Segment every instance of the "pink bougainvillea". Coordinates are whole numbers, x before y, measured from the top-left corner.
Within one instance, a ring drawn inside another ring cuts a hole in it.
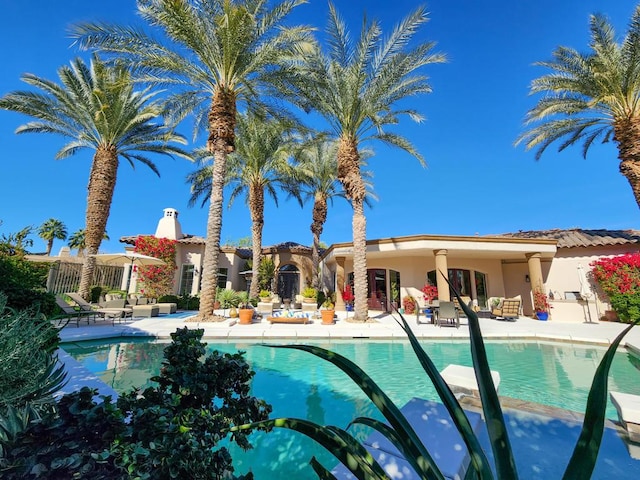
[[[140,289],[147,297],[156,298],[172,293],[173,289],[173,285],[174,273],[177,268],[175,260],[176,248],[176,241],[164,238],[157,238],[154,236],[139,236],[136,240],[134,251],[138,253],[158,258],[164,261],[165,265],[141,266],[137,268],[138,279],[144,286]]]
[[[593,277],[607,296],[611,297],[618,294],[640,294],[640,252],[636,252],[610,258],[602,258],[591,263]]]

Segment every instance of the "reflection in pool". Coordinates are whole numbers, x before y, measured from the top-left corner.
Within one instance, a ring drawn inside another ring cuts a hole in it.
[[[250,343],[210,343],[209,348],[227,352],[243,350],[256,373],[253,384],[253,395],[263,398],[273,405],[273,417],[285,416],[306,418],[315,422],[345,427],[354,418],[361,415],[381,418],[369,401],[339,369],[304,352],[270,348]],[[580,412],[584,411],[588,391],[594,372],[606,349],[600,347],[545,343],[521,343],[491,342],[486,345],[491,368],[501,373],[500,395]],[[396,403],[401,406],[414,396],[437,400],[435,392],[418,363],[409,344],[401,341],[391,342],[354,340],[350,341],[313,342],[347,356],[369,373]],[[147,379],[158,373],[165,343],[150,341],[132,341],[128,340],[108,343],[65,344],[64,348],[118,392],[146,385]],[[277,429],[267,435],[255,434],[252,442],[258,447],[245,453],[233,451],[234,464],[238,473],[252,469],[257,479],[294,478],[317,478],[308,465],[311,455],[315,455],[328,467],[335,463],[333,457],[304,436],[287,431]],[[553,463],[560,473],[571,453],[575,428],[558,429],[556,425],[552,430],[567,444],[566,448],[552,451],[558,459],[550,463],[549,455],[544,455],[545,464],[532,469],[529,457],[521,467],[524,478],[555,478],[561,474],[550,470]],[[628,353],[619,352],[613,364],[609,382],[609,389],[640,395],[640,374]],[[436,341],[423,344],[440,371],[449,364],[471,365],[468,342]],[[611,459],[602,454],[594,478],[611,478]],[[640,479],[640,462],[632,460],[625,453],[629,463],[625,462],[626,473],[618,478],[635,478],[626,476],[630,468]],[[519,425],[512,437],[513,442],[528,445],[526,430]],[[354,432],[362,439],[370,433],[362,426]],[[609,418],[616,418],[615,410],[610,404],[607,414]],[[550,438],[540,444],[554,445]],[[600,471],[608,475],[597,477]]]

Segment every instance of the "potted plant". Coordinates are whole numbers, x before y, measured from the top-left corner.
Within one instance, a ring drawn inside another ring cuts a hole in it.
[[[408,295],[403,298],[403,305],[404,311],[406,314],[410,314],[414,313],[416,306],[416,299],[411,296]]]
[[[424,299],[426,301],[427,305],[430,305],[433,301],[435,299],[438,297],[438,290],[436,286],[429,283],[427,283],[423,286],[422,290]]]
[[[342,298],[345,303],[345,307],[346,311],[353,311],[353,304],[355,296],[354,295],[350,284],[346,284],[342,292]]]
[[[267,303],[271,302],[272,297],[272,293],[268,290],[261,290],[259,293],[260,302]]]
[[[548,319],[549,311],[552,308],[545,293],[538,289],[533,292],[534,302],[534,309],[536,313],[536,317],[540,320],[544,321]]]
[[[307,287],[302,291],[303,301],[305,303],[316,303],[317,301],[317,291],[315,288],[311,287]]]
[[[323,303],[320,310],[322,320],[322,324],[329,325],[334,324],[334,320],[335,314],[334,305],[330,298],[327,298]]]
[[[238,315],[240,324],[251,324],[252,322],[254,311],[253,305],[251,303],[249,297],[248,292],[238,292],[239,304],[239,308]]]

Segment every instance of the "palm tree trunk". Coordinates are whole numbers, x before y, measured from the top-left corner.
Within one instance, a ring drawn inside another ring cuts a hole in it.
[[[323,231],[323,226],[326,221],[327,215],[327,199],[321,194],[316,192],[312,215],[313,221],[311,225],[311,231],[313,235],[312,258],[312,286],[317,289],[320,289],[321,285],[319,274],[319,259],[320,237]]]
[[[96,259],[94,255],[98,253],[101,242],[104,237],[111,204],[116,183],[117,171],[119,162],[115,146],[99,146],[95,153],[89,178],[86,218],[85,237],[86,255],[83,265],[78,293],[87,301],[90,297],[90,290],[96,263]]]
[[[368,310],[367,295],[368,291],[367,276],[366,245],[366,219],[364,213],[364,200],[352,200],[353,210],[352,228],[353,230],[353,250],[354,272],[354,319],[358,321],[366,321],[368,318]]]
[[[200,301],[199,317],[204,320],[213,315],[216,291],[222,222],[223,198],[223,191],[226,172],[227,154],[234,151],[234,138],[236,107],[236,98],[233,92],[218,87],[215,92],[209,116],[209,136],[207,144],[208,150],[213,154],[214,162],[212,176],[212,186],[207,224],[207,234],[203,262],[203,273]]]
[[[637,204],[640,208],[640,118],[634,119],[626,119],[622,121],[616,121],[614,125],[615,135],[615,139],[618,144],[620,164],[619,168],[620,172],[628,181],[632,189]]]
[[[366,194],[366,186],[362,178],[360,170],[360,160],[357,143],[355,139],[340,137],[337,155],[338,163],[338,178],[342,184],[347,198],[351,201],[353,209],[352,229],[353,233],[354,277],[354,321],[364,321],[368,319],[366,243],[366,219],[364,213],[364,201]]]
[[[47,246],[46,255],[49,256],[51,252],[53,244],[53,238],[52,238],[47,241]]]
[[[264,223],[264,191],[262,185],[249,185],[249,205],[252,222],[252,254],[253,258],[252,263],[253,267],[252,280],[249,293],[249,298],[257,298],[259,293],[259,270],[261,262],[262,250],[262,235]]]

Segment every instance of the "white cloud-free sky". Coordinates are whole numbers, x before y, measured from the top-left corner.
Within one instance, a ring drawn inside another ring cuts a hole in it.
[[[562,0],[514,1],[500,0],[430,0],[427,4],[431,19],[418,38],[437,41],[437,50],[448,55],[448,63],[427,67],[434,93],[410,100],[427,118],[419,126],[406,118],[395,128],[409,138],[428,161],[427,169],[406,153],[374,144],[375,156],[369,162],[379,200],[367,214],[367,238],[391,237],[415,234],[483,235],[521,230],[580,227],[618,229],[639,228],[640,213],[626,179],[619,172],[615,144],[595,145],[584,160],[579,146],[560,153],[552,146],[537,163],[533,153],[512,144],[523,128],[521,119],[536,100],[528,95],[530,81],[546,71],[533,62],[549,59],[556,46],[563,45],[586,51],[589,39],[588,22],[590,13],[601,12],[609,17],[622,38],[636,3],[631,1]],[[27,119],[13,112],[0,111],[0,234],[15,232],[28,225],[37,226],[52,216],[65,222],[70,233],[84,226],[87,187],[91,156],[89,151],[58,162],[53,157],[65,140],[51,135],[36,134],[14,135],[15,128]],[[25,72],[58,81],[56,69],[79,55],[87,58],[86,52],[79,52],[68,37],[68,27],[76,22],[91,20],[140,24],[133,0],[89,1],[0,0],[0,95],[27,87],[19,78]],[[208,208],[188,208],[189,188],[184,179],[195,166],[181,159],[154,158],[162,176],[158,178],[143,165],[134,170],[125,161],[121,164],[107,231],[112,239],[100,248],[107,253],[123,249],[118,240],[122,235],[153,234],[164,207],[177,208],[184,232],[204,236]],[[290,241],[310,245],[311,204],[301,209],[295,201],[286,202],[283,194],[279,208],[267,201],[264,245]],[[365,11],[368,18],[379,18],[387,31],[419,3],[409,0],[334,0],[356,37]],[[328,243],[351,241],[351,208],[338,198],[330,209],[322,240]],[[241,200],[224,212],[222,241],[236,240],[250,235],[250,215]],[[322,31],[326,22],[327,2],[312,0],[299,8],[292,20],[312,24]],[[33,234],[34,251],[45,251],[45,243]],[[56,240],[54,252],[64,243]],[[190,128],[183,131],[191,138]]]

